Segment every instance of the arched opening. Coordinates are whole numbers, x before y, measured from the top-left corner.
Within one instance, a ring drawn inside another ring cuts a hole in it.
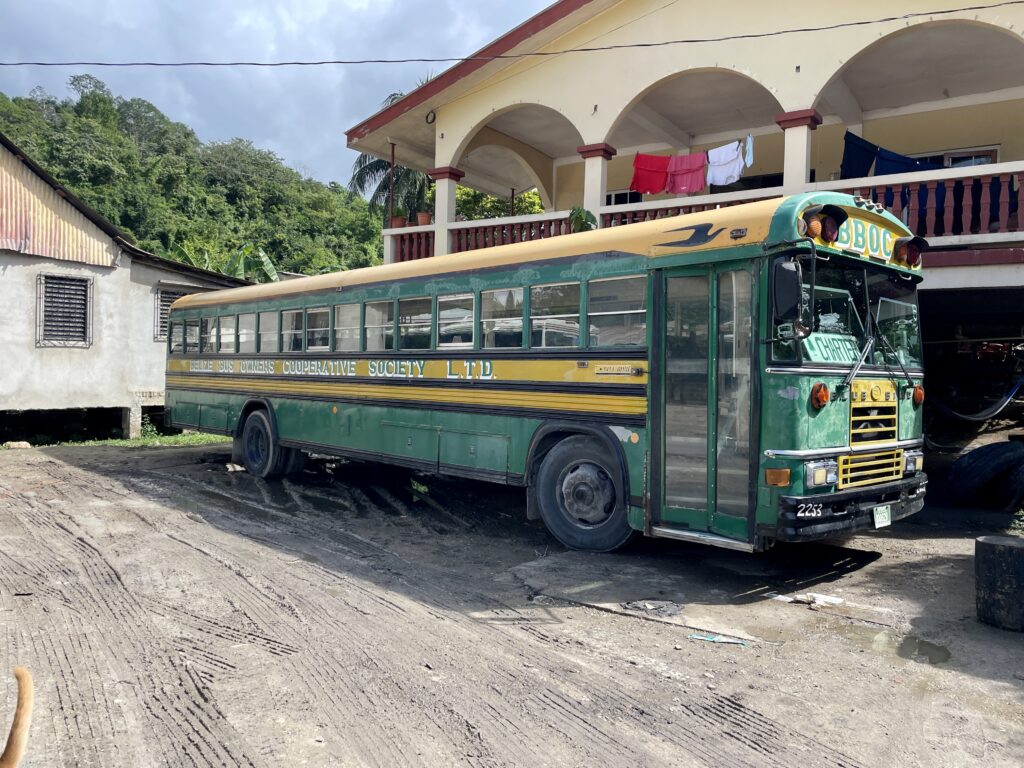
[[[673,154],[704,151],[754,134],[756,148],[754,162],[735,183],[706,191],[715,192],[774,187],[781,183],[783,164],[783,140],[774,118],[783,110],[779,102],[769,90],[748,75],[726,69],[694,69],[664,78],[643,89],[617,117],[607,135],[607,142],[618,149],[620,155],[610,163],[608,189],[613,203],[637,202],[635,194],[622,201],[623,190],[628,190],[632,174],[633,157],[639,152],[654,154]],[[644,199],[658,199],[658,194]]]
[[[564,115],[554,109],[538,104],[519,104],[495,112],[479,124],[464,140],[455,154],[455,164],[467,174],[461,184],[500,197],[510,195],[512,189],[521,192],[536,189],[547,209],[554,207],[556,159],[578,157],[577,149],[582,143],[580,132]]]

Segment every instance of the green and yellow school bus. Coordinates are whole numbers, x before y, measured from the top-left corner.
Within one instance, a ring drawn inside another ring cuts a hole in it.
[[[887,525],[921,509],[927,480],[922,471],[922,353],[916,296],[925,244],[889,213],[869,200],[831,193],[811,193],[562,237],[181,298],[171,307],[167,369],[167,420],[172,426],[230,435],[248,472],[266,479],[295,471],[306,453],[333,455],[527,487],[526,511],[568,547],[598,551],[619,548],[636,533],[762,551],[778,541],[814,540]]]

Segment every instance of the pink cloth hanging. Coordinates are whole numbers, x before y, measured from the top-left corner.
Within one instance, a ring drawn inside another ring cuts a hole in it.
[[[706,185],[707,169],[707,156],[705,152],[671,156],[668,168],[668,181],[666,191],[672,194],[691,194],[703,190]]]
[[[644,194],[658,194],[665,191],[668,181],[668,167],[670,158],[666,156],[647,155],[638,153],[634,158],[634,175],[629,190]]]

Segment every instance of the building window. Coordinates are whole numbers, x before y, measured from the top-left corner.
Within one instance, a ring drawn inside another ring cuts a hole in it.
[[[167,339],[168,318],[170,306],[178,299],[188,294],[184,291],[178,290],[158,289],[155,298],[155,307],[154,340],[159,341],[163,341]]]
[[[354,304],[335,306],[334,310],[335,316],[335,351],[360,351],[360,304]]]
[[[306,351],[330,351],[330,312],[327,307],[306,310]]]
[[[256,352],[256,313],[247,313],[238,315],[238,352],[242,354],[252,354]]]
[[[394,319],[394,303],[390,301],[369,303],[365,304],[365,317],[364,321],[365,327],[366,351],[380,351],[393,349]]]
[[[469,294],[438,297],[437,322],[438,329],[437,338],[438,348],[472,348],[474,341],[474,296]]]
[[[514,288],[481,292],[481,346],[486,349],[499,348],[521,348],[523,344],[523,306],[524,292],[522,288]]]
[[[628,191],[613,191],[606,194],[605,201],[605,205],[621,205],[641,203],[643,200],[643,195],[640,193]]]
[[[399,300],[399,349],[431,349],[431,335],[433,322],[432,311],[432,301],[429,297]]]
[[[92,343],[92,309],[93,287],[91,279],[53,275],[39,275],[37,279],[37,327],[36,346],[75,347],[89,347]],[[166,321],[164,331],[166,339]]]
[[[580,285],[577,283],[536,286],[531,288],[530,325],[531,347],[536,348],[559,347],[576,347],[579,342]]]
[[[646,277],[629,277],[589,282],[588,315],[590,347],[629,346],[642,346],[646,344]]]

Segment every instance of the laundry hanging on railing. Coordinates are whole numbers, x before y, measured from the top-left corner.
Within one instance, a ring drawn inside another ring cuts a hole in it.
[[[883,148],[879,148],[877,158],[875,162],[875,175],[879,176],[941,169],[942,166],[899,154]]]
[[[668,168],[668,182],[666,192],[676,195],[687,195],[702,191],[706,185],[707,171],[707,155],[704,151],[698,153],[679,155],[671,157]]]
[[[744,167],[745,155],[740,141],[734,141],[708,151],[708,174],[707,181],[709,185],[723,186],[734,183],[741,177]]]
[[[875,176],[881,176],[941,169],[941,166],[918,159],[896,153],[867,141],[861,137],[847,131],[844,136],[844,152],[840,172],[840,179],[868,177],[873,163]]]
[[[668,184],[668,172],[670,157],[666,156],[648,155],[639,153],[634,156],[634,174],[630,187],[631,191],[643,194],[659,194],[666,191]]]

